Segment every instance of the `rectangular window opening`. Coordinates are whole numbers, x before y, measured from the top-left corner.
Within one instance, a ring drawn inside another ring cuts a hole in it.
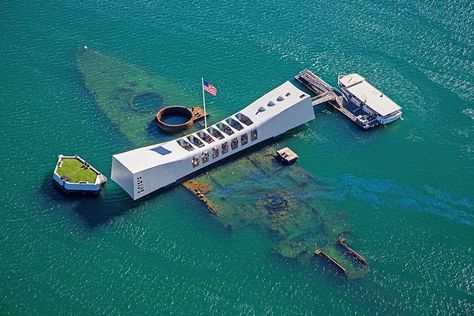
[[[238,148],[238,138],[236,137],[232,139],[231,142],[231,146],[232,150],[234,150]]]
[[[177,140],[177,143],[184,149],[188,151],[193,151],[194,149],[194,147],[186,141],[184,139],[181,139]]]
[[[201,132],[198,132],[198,136],[207,143],[209,144],[213,142],[214,142],[214,140],[210,135],[203,131],[199,131]]]
[[[255,129],[256,130],[252,130],[251,133],[251,141],[253,141],[257,140],[258,136],[258,131]]]
[[[218,130],[213,127],[208,128],[207,130],[211,136],[212,135],[215,139],[216,138],[220,140],[225,138],[224,137]]]
[[[245,115],[241,113],[237,113],[239,114],[236,114],[236,118],[241,122],[247,126],[249,126],[253,124],[253,121]]]
[[[228,143],[226,142],[221,145],[221,150],[222,154],[224,154],[228,152]]]
[[[218,157],[219,155],[219,150],[217,146],[213,148],[212,149],[212,158],[214,159]]]
[[[242,146],[247,144],[248,142],[248,134],[246,133],[242,135],[241,136],[241,144]]]
[[[202,154],[202,162],[205,163],[209,161],[209,153],[208,151],[204,151]]]
[[[219,130],[226,134],[226,135],[230,136],[234,134],[234,133],[230,127],[223,123],[219,123],[217,126]]]
[[[204,143],[195,135],[191,135],[186,138],[191,142],[191,143],[200,148],[204,146]]]
[[[200,162],[199,156],[194,156],[192,159],[192,164],[193,168],[199,166],[199,162]]]
[[[239,131],[241,131],[243,128],[243,126],[237,121],[232,118],[228,118],[227,120],[226,118],[226,121],[230,126]]]

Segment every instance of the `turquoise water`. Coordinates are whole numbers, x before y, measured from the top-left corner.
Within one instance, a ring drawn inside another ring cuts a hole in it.
[[[163,98],[160,95],[156,94],[141,94],[129,100],[129,104],[131,105],[132,109],[138,112],[147,113],[156,113],[160,108],[160,106],[162,106],[164,102]]]
[[[324,314],[472,314],[474,310],[474,272],[473,262],[474,219],[473,168],[474,156],[473,3],[468,1],[359,1],[301,2],[242,1],[222,4],[209,1],[182,3],[135,1],[112,2],[108,1],[3,3],[1,13],[0,61],[2,66],[0,135],[2,142],[0,161],[4,171],[0,176],[0,314],[146,314]],[[93,97],[86,90],[73,62],[76,45],[88,45],[159,74],[182,88],[182,92],[199,104],[201,75],[218,88],[218,97],[207,99],[212,122],[227,116],[305,68],[310,68],[334,85],[338,72],[359,72],[402,106],[405,120],[368,132],[362,132],[334,111],[318,110],[316,120],[280,143],[295,150],[301,158],[298,164],[319,179],[326,189],[320,194],[347,214],[347,221],[356,236],[354,247],[366,255],[371,269],[365,278],[348,281],[318,262],[309,267],[272,253],[273,237],[256,226],[228,232],[183,188],[177,187],[145,201],[132,202],[116,184],[109,182],[99,200],[66,198],[54,190],[49,179],[58,154],[78,153],[109,177],[111,155],[135,147],[99,109]]]

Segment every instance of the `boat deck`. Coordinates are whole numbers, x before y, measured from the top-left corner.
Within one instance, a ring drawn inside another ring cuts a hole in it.
[[[305,69],[296,75],[295,79],[309,90],[315,95],[312,99],[313,106],[317,106],[324,103],[328,103],[364,130],[370,129],[380,124],[375,117],[371,116],[365,112],[359,107],[347,101],[338,90],[334,88],[312,72],[312,71]]]

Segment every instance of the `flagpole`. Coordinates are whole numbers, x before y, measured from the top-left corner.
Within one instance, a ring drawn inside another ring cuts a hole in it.
[[[203,109],[204,111],[204,117],[205,129],[207,129],[207,120],[206,116],[207,116],[205,100],[204,83],[203,76],[202,79],[201,77],[202,81],[201,87],[202,89]]]

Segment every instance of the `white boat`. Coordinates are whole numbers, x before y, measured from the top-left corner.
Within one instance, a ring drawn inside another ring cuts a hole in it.
[[[402,115],[401,107],[368,82],[367,82],[365,78],[355,72],[351,74],[340,74],[338,77],[338,85],[344,95],[350,102],[362,108],[364,112],[371,116],[375,117],[380,124],[388,124],[400,118]]]
[[[174,140],[137,149],[113,155],[112,162],[111,178],[118,184],[135,200],[155,191],[178,183],[183,179],[215,163],[264,141],[280,135],[315,118],[310,96],[297,88],[288,81],[258,99],[237,113],[207,128]]]

